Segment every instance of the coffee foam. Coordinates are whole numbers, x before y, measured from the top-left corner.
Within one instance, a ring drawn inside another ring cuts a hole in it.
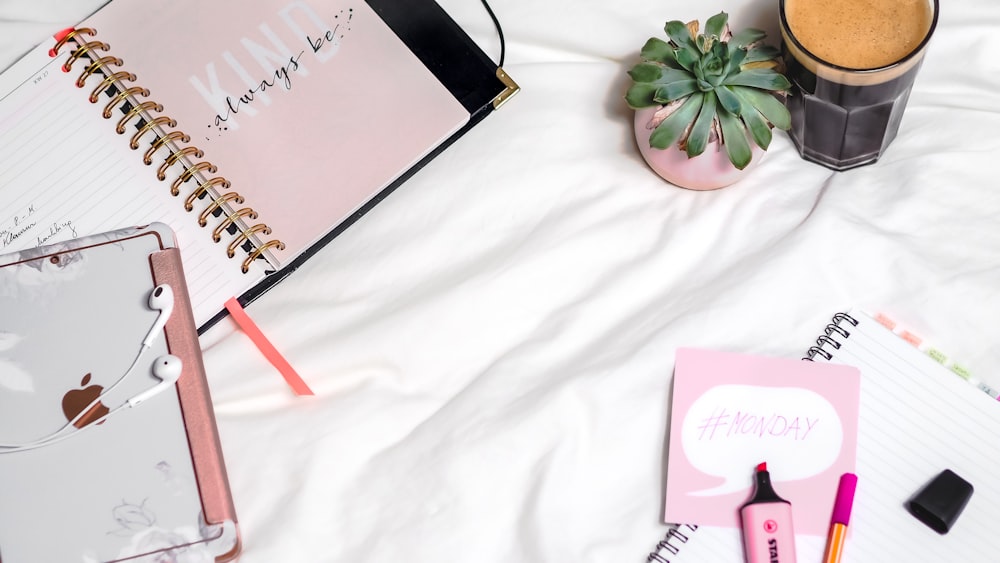
[[[802,0],[783,0],[782,5],[782,34],[787,50],[809,70],[818,76],[841,83],[856,85],[881,83],[901,75],[919,63],[926,44],[925,40],[932,31],[936,14],[930,0],[846,0],[828,1]],[[900,14],[911,16],[901,18]]]

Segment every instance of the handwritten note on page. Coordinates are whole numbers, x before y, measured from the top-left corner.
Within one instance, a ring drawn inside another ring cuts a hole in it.
[[[739,526],[738,508],[750,498],[754,467],[766,460],[776,492],[791,503],[796,533],[825,535],[840,474],[855,470],[860,387],[860,375],[856,367],[684,348],[677,351],[673,384],[669,434],[665,520],[709,526]]]

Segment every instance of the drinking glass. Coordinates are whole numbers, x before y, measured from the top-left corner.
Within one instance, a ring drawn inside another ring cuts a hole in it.
[[[836,46],[823,58],[808,49],[805,44],[819,45],[828,37],[817,37],[829,33],[829,26],[807,38],[802,27],[794,31],[795,21],[789,26],[788,7],[796,2],[837,6],[839,2],[808,0],[780,0],[780,27],[782,35],[782,50],[787,76],[793,85],[786,101],[791,117],[792,124],[789,134],[801,157],[835,170],[845,170],[877,161],[896,136],[910,92],[938,19],[938,0],[919,0],[930,10],[921,16],[925,20],[926,32],[911,39],[916,46],[897,59],[871,68],[854,68],[826,60],[838,57]],[[900,3],[902,0],[882,0],[887,4]],[[842,6],[833,9],[843,10]]]

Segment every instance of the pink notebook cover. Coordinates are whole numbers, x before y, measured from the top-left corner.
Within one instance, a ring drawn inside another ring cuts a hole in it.
[[[283,264],[342,221],[467,122],[470,114],[362,0],[253,0],[237,2],[208,2],[161,0],[115,0],[79,25],[96,29],[95,39],[110,45],[107,53],[122,59],[121,69],[137,74],[134,83],[151,91],[148,98],[163,105],[162,114],[173,118],[204,156],[260,216],[253,222],[267,225],[287,247],[275,255]],[[87,92],[100,81],[91,79]]]

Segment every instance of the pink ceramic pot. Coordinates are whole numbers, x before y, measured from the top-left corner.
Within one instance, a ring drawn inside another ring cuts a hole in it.
[[[648,165],[662,178],[675,185],[694,190],[712,190],[727,186],[737,181],[762,160],[765,151],[749,140],[752,151],[752,161],[742,170],[737,169],[730,161],[724,147],[718,142],[710,142],[702,154],[690,159],[686,153],[674,145],[666,149],[657,149],[649,147],[649,139],[653,129],[649,126],[653,115],[660,107],[641,108],[635,112],[634,128],[636,140],[640,151]]]

